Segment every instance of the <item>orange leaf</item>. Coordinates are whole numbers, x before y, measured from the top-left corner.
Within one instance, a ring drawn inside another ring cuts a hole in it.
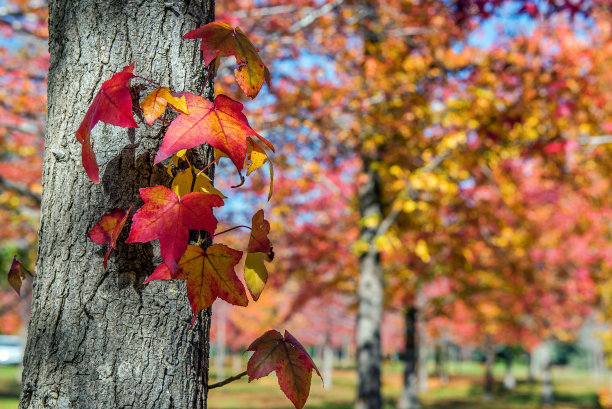
[[[242,256],[242,252],[221,244],[213,244],[204,251],[199,246],[189,245],[179,263],[178,270],[171,278],[187,279],[187,291],[194,315],[194,319],[200,311],[211,306],[216,299],[220,298],[234,305],[246,306],[248,301],[243,284],[236,275],[235,268]]]
[[[169,104],[180,113],[189,114],[187,104],[184,96],[176,97],[173,95],[167,87],[162,87],[153,91],[142,101],[141,106],[143,110],[146,123],[150,126],[158,118],[164,113],[168,104]]]

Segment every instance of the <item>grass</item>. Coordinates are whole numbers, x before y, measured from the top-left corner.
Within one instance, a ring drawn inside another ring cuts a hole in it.
[[[20,387],[18,379],[19,370],[19,366],[0,366],[0,409],[16,409],[18,405],[18,399]]]
[[[429,377],[429,390],[421,396],[424,409],[541,409],[540,397],[541,384],[524,381],[527,377],[527,367],[517,365],[514,372],[519,381],[515,391],[505,391],[500,383],[496,383],[494,398],[489,401],[484,401],[482,388],[483,374],[483,366],[475,362],[451,363],[449,370],[452,380],[446,385],[442,385],[436,377]],[[239,381],[211,391],[209,395],[209,409],[241,409],[247,407],[255,409],[292,409],[291,403],[287,400],[279,389],[276,378],[271,377],[258,380],[250,384],[244,381]],[[555,392],[555,409],[599,409],[597,391],[602,385],[593,381],[587,372],[566,368],[554,368],[553,373]],[[319,379],[314,377],[306,409],[352,409],[354,405],[356,375],[353,369],[339,369],[334,372],[333,384],[331,388],[323,388]],[[383,395],[385,399],[384,409],[394,408],[401,391],[402,379],[401,363],[385,365],[383,377]],[[494,372],[496,379],[501,381],[505,370],[504,365],[495,365]]]
[[[451,363],[449,370],[451,381],[443,386],[436,377],[429,377],[429,390],[421,396],[424,409],[541,409],[540,398],[540,384],[523,381],[526,377],[527,369],[518,365],[515,369],[515,374],[519,380],[517,387],[513,392],[504,391],[501,384],[496,384],[494,399],[487,401],[483,399],[482,388],[483,370],[482,365],[473,362]],[[246,407],[256,409],[291,409],[292,405],[279,389],[276,378],[272,376],[249,383],[244,378],[218,389],[211,390],[209,394],[209,409],[242,409]],[[596,392],[603,385],[593,381],[587,372],[564,368],[554,368],[553,373],[555,392],[555,409],[599,409]],[[332,386],[324,389],[318,377],[314,378],[306,408],[315,409],[352,409],[354,405],[356,375],[353,368],[335,369]],[[0,409],[16,409],[18,404],[19,385],[17,379],[18,367],[0,367]],[[389,364],[384,367],[383,382],[384,409],[395,408],[397,399],[401,391],[401,364]],[[493,369],[496,379],[502,380],[504,369],[501,364]],[[234,373],[231,369],[226,368],[226,374]],[[211,382],[216,381],[213,371]]]

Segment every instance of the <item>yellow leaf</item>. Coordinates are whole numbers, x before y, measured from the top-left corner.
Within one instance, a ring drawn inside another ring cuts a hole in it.
[[[269,261],[268,255],[262,252],[254,252],[249,254],[248,252],[245,263],[245,281],[254,301],[257,301],[267,281],[268,273],[264,263],[264,261]]]
[[[172,165],[174,165],[174,167],[178,167],[179,160],[186,160],[186,155],[187,149],[182,149],[174,154],[171,159],[170,163],[168,165],[168,174],[173,177],[172,170]]]
[[[169,104],[178,111],[184,114],[189,114],[186,101],[185,96],[177,97],[173,96],[169,89],[166,87],[161,87],[152,92],[142,101],[141,105],[144,114],[145,120],[149,126],[165,112],[167,104]]]
[[[250,139],[248,139],[249,144],[247,150],[247,156],[251,163],[250,164],[247,169],[247,177],[254,171],[260,168],[268,159],[267,155],[263,149],[256,143]]]
[[[197,169],[191,168],[179,173],[174,179],[172,183],[171,189],[180,199],[186,194],[192,192],[202,192],[216,195],[223,199],[227,198],[221,192],[212,185],[210,179],[203,173],[198,173]],[[194,173],[196,177],[194,184]],[[191,189],[193,184],[193,190]]]
[[[419,239],[415,248],[415,252],[418,257],[425,263],[429,262],[431,258],[429,253],[427,244],[424,240],[420,239]]]
[[[271,198],[273,193],[273,183],[274,177],[273,166],[271,161],[268,157],[264,149],[261,148],[254,140],[248,139],[247,157],[251,162],[247,169],[247,177],[254,171],[260,168],[264,164],[268,161],[270,173],[270,184],[269,189],[268,202]],[[215,154],[216,157],[216,151]]]

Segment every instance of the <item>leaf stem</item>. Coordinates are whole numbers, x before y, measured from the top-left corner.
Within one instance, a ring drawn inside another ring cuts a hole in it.
[[[244,225],[238,225],[240,226],[235,226],[231,228],[214,234],[213,237],[226,233],[239,228],[246,228],[252,230],[252,228],[248,226]]]
[[[212,384],[213,385],[208,385],[208,390],[216,388],[221,387],[227,384],[240,379],[246,375],[247,375],[247,371],[245,371],[241,373],[226,379],[220,382]]]
[[[201,90],[199,95],[202,96],[204,89],[206,85],[207,84],[211,73],[214,69],[214,65],[216,62],[216,58],[215,58],[208,67],[207,74],[206,78],[202,85]]]
[[[211,166],[216,163],[218,163],[219,158],[214,160],[207,165],[201,170],[199,171],[197,175],[201,174],[202,173],[206,170]]]
[[[149,82],[161,88],[161,86],[160,84],[145,77],[137,75],[134,76],[137,78],[139,78]]]

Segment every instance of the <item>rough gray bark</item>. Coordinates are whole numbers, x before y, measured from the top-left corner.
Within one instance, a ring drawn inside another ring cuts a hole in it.
[[[405,337],[404,366],[403,389],[398,404],[398,409],[417,409],[421,407],[418,399],[417,370],[418,349],[417,334],[417,307],[411,306],[404,310],[405,326]]]
[[[381,388],[381,330],[383,291],[382,272],[379,252],[373,246],[360,257],[360,278],[358,290],[358,299],[359,303],[356,329],[357,347],[358,394],[356,405],[356,409],[378,409],[382,407]],[[366,163],[366,170],[367,180],[360,188],[358,194],[362,219],[371,221],[363,225],[360,240],[370,243],[375,236],[379,224],[382,219],[382,211],[380,201],[381,197],[378,173]]]
[[[163,165],[153,166],[153,159],[162,137],[161,122],[149,129],[140,118],[138,130],[129,130],[99,123],[92,133],[93,145],[100,166],[101,184],[93,186],[81,165],[80,148],[74,134],[100,84],[135,60],[135,72],[178,90],[198,92],[206,76],[197,42],[180,39],[184,33],[213,20],[214,0],[132,1],[106,0],[52,0],[49,5],[51,66],[48,81],[48,118],[44,157],[42,214],[31,321],[29,325],[20,408],[195,408],[206,408],[210,312],[202,312],[192,331],[188,331],[191,315],[183,282],[156,282],[143,286],[142,282],[160,260],[151,244],[123,245],[128,229],[124,232],[105,272],[102,265],[105,248],[87,239],[85,235],[105,212],[113,208],[141,204],[138,188],[170,182]],[[200,165],[206,162],[210,153],[202,149],[195,161]],[[205,96],[211,97],[212,87],[209,83]],[[149,83],[143,93],[154,89]],[[133,79],[132,85],[145,82]]]

